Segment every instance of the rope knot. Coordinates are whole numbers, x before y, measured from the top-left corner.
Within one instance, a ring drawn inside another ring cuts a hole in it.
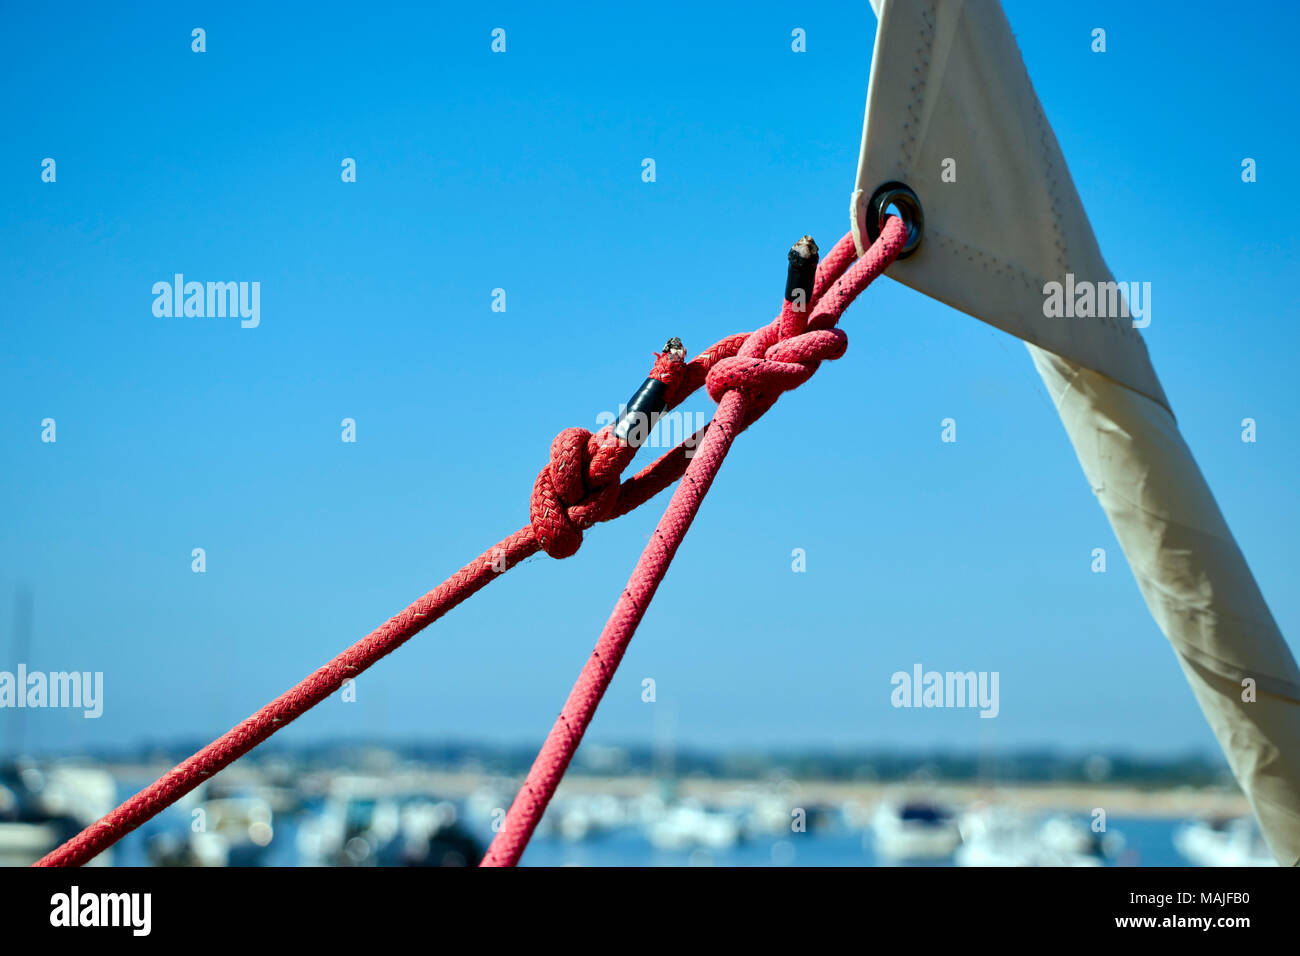
[[[608,426],[595,435],[586,429],[574,427],[561,431],[552,442],[549,460],[536,478],[530,502],[530,522],[539,544],[554,559],[573,555],[582,543],[583,531],[608,516],[617,501],[621,473],[635,453],[635,449],[614,439]]]
[[[808,380],[824,360],[838,359],[845,353],[848,341],[845,333],[838,328],[816,329],[799,333],[786,338],[780,338],[780,319],[751,334],[737,355],[717,362],[710,370],[706,379],[706,387],[711,398],[718,403],[729,390],[740,389],[757,398],[761,395],[765,403]]]

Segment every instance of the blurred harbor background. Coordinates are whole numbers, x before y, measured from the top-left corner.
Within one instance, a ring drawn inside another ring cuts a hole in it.
[[[676,753],[659,748],[588,745],[582,749],[523,861],[525,865],[710,866],[862,866],[867,865],[1094,866],[1272,865],[1244,802],[1226,770],[1211,758],[1187,757],[1160,761],[1099,754],[1072,756],[1030,751],[1001,757],[878,752],[778,753]],[[533,757],[531,748],[460,744],[400,746],[340,743],[297,748],[263,747],[119,843],[100,864],[138,866],[465,866],[478,862]],[[9,759],[0,765],[0,863],[26,865],[153,780],[196,748],[181,745],[99,755]]]

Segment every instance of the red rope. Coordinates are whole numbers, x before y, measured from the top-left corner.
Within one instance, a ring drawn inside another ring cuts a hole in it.
[[[819,270],[811,318],[787,301],[779,318],[748,337],[736,356],[717,363],[707,376],[708,392],[719,404],[712,421],[605,626],[598,641],[481,864],[485,866],[514,866],[519,860],[580,743],[647,608],[687,532],[736,435],[768,410],[783,392],[796,387],[811,377],[823,360],[840,358],[847,346],[847,336],[835,326],[844,310],[897,256],[907,241],[907,229],[897,217],[890,217],[878,241],[821,297],[817,291],[841,264],[833,261],[844,239]]]
[[[530,503],[530,525],[514,532],[344,652],[40,860],[36,866],[78,866],[84,864],[339,689],[344,681],[361,673],[504,572],[540,550],[560,559],[578,550],[584,529],[636,509],[686,473],[696,434],[626,481],[619,479],[637,450],[613,436],[611,425],[594,434],[584,429],[565,429],[552,443],[551,458],[536,480]],[[763,362],[786,361],[773,354],[765,360],[749,355],[738,364],[727,365],[754,336],[739,334],[727,337],[686,364],[658,354],[650,375],[668,384],[669,410],[706,383],[736,382],[725,388],[740,388],[763,377]],[[898,253],[896,249],[855,289],[837,282],[854,261],[852,236],[844,236],[820,265],[812,301],[819,303],[808,326],[815,329],[821,315],[828,329],[856,294]],[[779,390],[766,399],[758,395],[740,425],[742,431],[774,402]],[[859,274],[887,237],[901,248],[900,231],[887,232],[848,275]],[[793,387],[812,373],[785,374],[783,389]],[[729,369],[722,378],[710,375],[719,366]],[[789,361],[819,361],[789,353]],[[704,433],[705,443],[716,429]]]

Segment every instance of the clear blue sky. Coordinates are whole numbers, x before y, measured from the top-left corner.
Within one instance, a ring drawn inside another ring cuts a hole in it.
[[[769,320],[779,304],[787,245],[806,231],[827,246],[846,230],[876,21],[866,3],[594,5],[575,13],[532,5],[255,5],[8,5],[0,38],[0,666],[12,670],[9,616],[17,588],[35,595],[33,668],[104,671],[105,715],[97,721],[53,711],[27,713],[28,742],[37,747],[90,747],[224,731],[526,520],[529,490],[553,436],[625,401],[669,334],[694,350]],[[1123,748],[1152,753],[1216,747],[1166,642],[1151,619],[1021,343],[892,282],[880,281],[845,317],[851,348],[738,442],[600,710],[591,740],[644,741],[671,730],[683,745]],[[1006,10],[1114,274],[1153,283],[1150,352],[1186,435],[1292,646],[1299,631],[1296,364],[1298,336],[1294,11],[1291,5],[1013,3]],[[572,560],[532,559],[362,677],[355,705],[330,700],[284,734],[298,740],[342,734],[541,742],[589,651],[666,498],[595,532]],[[1001,715],[892,709],[889,676],[918,662],[931,669],[1000,671]],[[179,271],[196,280],[259,280],[262,323],[153,316],[151,286]],[[959,421],[958,444],[939,443],[943,417]],[[1109,573],[1090,572],[1092,548],[1108,549]],[[1240,182],[1242,157],[1258,160],[1258,183]],[[492,28],[507,29],[508,53],[489,52]],[[1258,443],[1241,443],[1241,418],[1258,420]],[[1108,53],[1089,52],[1095,26],[1108,29]],[[191,28],[206,28],[208,53],[191,53]],[[357,159],[358,182],[340,182],[342,158]],[[641,703],[642,678],[657,679],[658,702]],[[342,418],[357,420],[358,442],[340,442]],[[793,28],[807,30],[808,53],[790,52]],[[194,547],[207,549],[207,573],[190,572]],[[642,158],[657,160],[657,183],[641,182]],[[41,183],[42,158],[57,160],[57,182]],[[57,444],[40,442],[45,417],[57,420]],[[807,573],[791,573],[793,548],[807,550]],[[490,311],[495,287],[507,289],[507,312]]]

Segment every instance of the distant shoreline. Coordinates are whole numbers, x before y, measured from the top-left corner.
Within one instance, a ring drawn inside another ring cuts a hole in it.
[[[1087,784],[1072,782],[1057,784],[1026,783],[861,781],[728,779],[685,776],[670,783],[676,795],[721,803],[737,793],[776,793],[788,799],[792,805],[857,803],[871,805],[886,799],[922,797],[958,806],[981,802],[1004,804],[1030,810],[1060,810],[1086,814],[1099,807],[1109,814],[1136,817],[1242,816],[1252,812],[1242,793],[1188,786],[1144,789],[1128,785]],[[523,778],[483,772],[393,768],[383,772],[383,781],[394,792],[424,792],[459,800],[485,788],[507,789],[511,797]],[[648,775],[602,776],[569,773],[556,796],[607,794],[633,798],[660,789],[668,782]],[[105,767],[118,779],[152,781],[170,769],[166,764],[112,764]],[[257,768],[235,765],[225,770],[217,780],[230,786],[267,784],[266,776]],[[322,791],[332,778],[357,775],[353,770],[306,770],[299,781]]]

